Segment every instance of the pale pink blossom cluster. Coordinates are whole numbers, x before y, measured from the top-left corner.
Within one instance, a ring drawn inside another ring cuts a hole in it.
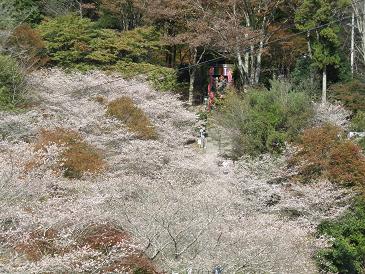
[[[347,130],[350,124],[350,121],[351,111],[350,111],[346,109],[340,104],[335,104],[327,103],[325,104],[317,103],[314,105],[315,111],[315,124],[318,125],[324,125],[322,124],[328,123],[339,127],[345,130]]]
[[[316,273],[316,268],[312,255],[319,243],[314,237],[314,228],[321,220],[341,214],[350,195],[328,182],[301,185],[289,179],[284,156],[277,158],[265,155],[258,159],[244,158],[234,163],[228,160],[219,158],[212,150],[203,151],[195,144],[187,145],[187,141],[198,136],[193,130],[197,123],[195,114],[186,110],[174,94],[156,92],[147,85],[136,80],[126,81],[115,75],[107,75],[99,72],[67,74],[57,69],[34,72],[30,77],[29,82],[35,106],[28,111],[17,113],[0,113],[0,131],[4,137],[0,144],[0,181],[2,188],[0,200],[0,271],[7,273],[31,273],[58,272],[89,273],[95,272],[119,258],[127,256],[135,250],[142,250],[160,270],[181,272],[190,268],[211,270],[219,264],[229,273],[240,271],[246,273]],[[54,229],[58,231],[57,246],[72,246],[80,232],[89,225],[112,223],[130,234],[133,240],[129,248],[117,246],[108,252],[98,252],[86,247],[80,247],[64,254],[51,255],[46,254],[38,261],[28,261],[22,253],[11,248],[13,243],[20,240],[26,242],[34,230]],[[80,179],[67,179],[53,169],[63,147],[52,145],[44,151],[35,151],[32,145],[40,128],[53,129],[59,127],[67,128],[79,132],[86,141],[102,151],[107,166],[104,172],[97,175],[87,174]],[[96,96],[102,96],[108,101],[123,96],[129,96],[149,116],[159,135],[157,140],[140,140],[128,131],[121,122],[107,116],[105,106],[97,102]],[[29,169],[29,164],[34,158],[41,159],[35,167]]]

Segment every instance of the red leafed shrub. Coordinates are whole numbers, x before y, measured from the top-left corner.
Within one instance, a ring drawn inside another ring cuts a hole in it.
[[[348,182],[360,184],[365,184],[365,160],[362,154],[361,149],[358,145],[352,142],[348,141],[344,141],[332,148],[330,152],[328,164],[327,169],[328,176],[332,181],[339,182]]]
[[[80,246],[87,246],[98,251],[107,253],[110,249],[117,246],[120,247],[124,247],[128,248],[132,242],[128,233],[112,224],[95,224],[89,226],[77,237],[77,241]],[[110,263],[110,264],[101,270],[101,273],[120,273],[127,270],[132,271],[132,273],[151,274],[158,273],[151,261],[140,251],[134,250],[131,254],[123,258]]]
[[[324,125],[326,126],[308,129],[304,131],[300,138],[300,150],[289,162],[299,166],[300,174],[304,179],[313,179],[323,177],[328,179],[334,182],[355,185],[363,185],[365,181],[365,158],[359,146],[346,139],[341,129],[331,125]]]
[[[46,54],[46,48],[45,44],[37,30],[34,29],[30,26],[26,24],[22,24],[15,29],[13,33],[11,38],[8,43],[8,47],[12,48],[20,53],[23,53],[21,61],[25,64],[28,69],[36,69],[37,67],[45,65],[48,61],[48,58]]]
[[[142,251],[135,249],[132,242],[131,238],[127,232],[120,228],[112,224],[89,224],[83,231],[73,234],[77,244],[73,244],[66,246],[61,246],[56,243],[60,241],[60,235],[57,230],[51,228],[46,230],[42,229],[38,229],[31,232],[25,241],[19,242],[15,241],[14,248],[19,253],[24,254],[27,259],[32,262],[36,262],[41,260],[46,256],[65,256],[80,248],[86,247],[100,252],[108,259],[108,252],[113,248],[121,248],[129,251],[125,255],[118,259],[111,259],[97,269],[97,273],[124,273],[127,271],[131,273],[146,274],[155,274],[159,273],[152,262]]]
[[[52,144],[66,146],[61,156],[60,167],[64,172],[64,176],[70,178],[80,178],[85,172],[96,173],[101,172],[105,166],[104,160],[103,160],[99,151],[89,144],[85,142],[77,132],[70,130],[61,128],[57,128],[54,130],[41,130],[35,145],[35,150],[43,149]]]
[[[54,255],[59,253],[60,249],[56,246],[54,242],[58,234],[56,230],[52,229],[46,230],[36,230],[31,232],[27,241],[15,244],[15,251],[25,254],[26,258],[30,261],[37,261],[41,260],[44,255]]]
[[[124,231],[112,225],[105,224],[101,225],[94,224],[96,225],[91,225],[86,228],[78,237],[78,243],[82,246],[88,246],[93,249],[100,251],[106,251],[112,247],[116,245],[126,245],[130,242],[130,238],[128,234]]]
[[[360,111],[365,109],[365,84],[359,81],[354,80],[348,83],[344,83],[338,84],[331,86],[329,92],[329,96],[333,99],[337,101],[341,101],[344,106],[349,109],[355,112]]]

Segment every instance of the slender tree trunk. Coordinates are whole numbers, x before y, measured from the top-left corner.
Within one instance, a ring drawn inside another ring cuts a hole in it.
[[[266,20],[267,20],[266,16],[264,16],[261,28],[261,33],[262,37],[261,37],[258,51],[256,57],[255,75],[254,79],[254,83],[257,84],[259,83],[261,72],[262,53],[264,45],[265,36],[266,28]]]
[[[249,63],[250,59],[249,56],[249,52],[246,50],[244,57],[244,70],[246,73],[246,75],[249,75]]]
[[[311,59],[312,59],[312,52],[310,40],[310,31],[308,31],[307,34],[307,42],[308,54]]]
[[[252,63],[251,65],[250,62],[250,52],[246,49],[245,55],[244,58],[245,63],[244,64],[244,69],[246,73],[246,80],[247,84],[251,84],[252,83],[251,80],[250,69],[251,67],[251,74],[253,69]],[[246,27],[250,28],[251,26],[251,21],[250,17],[248,13],[245,13],[245,15]],[[251,46],[251,52],[253,51],[253,46]],[[246,37],[248,36],[247,34]]]
[[[362,34],[361,32],[362,36],[362,46],[363,62],[364,66],[365,64],[365,0],[363,0],[363,8],[361,12],[362,12]]]
[[[83,13],[82,4],[83,6],[82,0],[78,1],[77,0],[77,4],[79,5],[79,14],[82,19],[83,17]]]
[[[360,35],[360,42],[358,47],[355,43],[355,45],[358,51],[362,58],[361,57],[364,66],[365,64],[365,0],[361,3],[358,1],[353,0],[352,6],[353,8],[353,12],[355,13],[357,29]]]
[[[327,68],[325,65],[323,69],[322,82],[322,104],[326,104],[327,100]]]
[[[352,12],[352,17],[351,34],[351,67],[351,73],[353,79],[354,73],[354,65],[355,45],[355,14],[356,13]]]
[[[194,101],[194,86],[196,70],[196,67],[192,67],[194,68],[189,69],[189,75],[190,73],[189,80],[189,93],[188,104],[192,106]]]
[[[196,66],[193,66],[189,68],[189,94],[188,103],[189,105],[193,105],[194,97],[194,86],[196,70]],[[195,49],[192,49],[193,53],[192,56],[192,60],[191,64],[195,65],[197,61],[197,56],[198,52],[197,48],[193,48]]]
[[[238,69],[240,73],[240,76],[243,82],[245,82],[245,76],[247,72],[246,73],[245,66],[246,64],[243,63],[242,57],[239,47],[237,47],[236,51],[236,55],[238,63]]]
[[[255,62],[256,58],[255,57],[254,46],[251,46],[250,58],[251,60],[251,67],[250,80],[249,79],[250,84],[254,84],[255,80],[256,70]]]
[[[262,53],[264,42],[262,39],[260,42],[259,48],[256,59],[256,63],[255,78],[255,84],[258,84],[260,79],[261,71]]]
[[[176,65],[176,61],[177,49],[176,45],[173,46],[172,59],[172,67],[175,67]]]
[[[307,34],[307,43],[308,55],[310,59],[311,61],[313,56],[312,54],[312,51],[310,37],[310,31],[308,31]],[[313,71],[311,69],[310,71],[310,82],[313,86],[314,82],[314,78],[315,76]]]

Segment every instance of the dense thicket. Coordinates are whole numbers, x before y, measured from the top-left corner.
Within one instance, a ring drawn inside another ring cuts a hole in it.
[[[214,120],[216,125],[224,129],[228,134],[232,141],[232,151],[234,156],[238,157],[244,154],[257,155],[268,152],[276,153],[280,153],[285,146],[285,142],[295,140],[301,130],[308,125],[313,114],[313,108],[311,104],[309,96],[302,92],[294,90],[289,83],[284,82],[272,81],[270,90],[261,89],[248,91],[248,93],[243,96],[233,92],[229,93],[222,104],[214,114]]]
[[[21,100],[25,87],[24,78],[24,74],[20,66],[17,61],[9,56],[1,55],[0,53],[0,107],[8,108],[12,108],[19,104]]]
[[[364,269],[365,245],[365,203],[364,199],[358,199],[350,209],[348,213],[337,221],[330,221],[322,223],[319,227],[319,234],[332,238],[332,246],[324,249],[317,254],[317,259],[319,263],[321,270],[325,272],[338,273],[363,273]]]

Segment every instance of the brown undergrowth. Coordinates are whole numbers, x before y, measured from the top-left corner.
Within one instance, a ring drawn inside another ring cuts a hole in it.
[[[56,246],[55,242],[58,232],[53,229],[42,230],[38,229],[31,232],[27,240],[19,243],[15,243],[15,250],[20,253],[24,254],[28,260],[33,262],[41,260],[43,256],[48,255],[55,255],[61,253],[61,249]]]
[[[326,125],[321,127],[306,129],[300,137],[300,151],[291,159],[290,164],[298,165],[301,177],[306,180],[315,179],[319,177],[323,177],[333,182],[349,185],[355,185],[363,189],[365,180],[365,158],[359,146],[346,138],[343,132],[340,128],[330,125]]]
[[[80,178],[83,174],[87,172],[95,174],[101,172],[105,167],[105,163],[100,152],[90,144],[86,143],[78,133],[72,130],[60,128],[57,128],[53,130],[42,129],[38,135],[35,145],[35,150],[46,150],[48,146],[54,144],[60,146],[64,146],[64,149],[60,157],[58,168],[62,170],[65,177],[70,178]],[[30,164],[34,166],[34,163]]]
[[[25,255],[28,260],[34,262],[40,261],[45,256],[63,256],[80,248],[87,248],[101,252],[107,256],[108,251],[115,247],[128,249],[132,244],[131,239],[127,232],[112,224],[90,224],[73,236],[77,244],[70,246],[61,246],[56,243],[60,235],[57,230],[51,228],[46,230],[37,229],[31,232],[25,241],[14,243],[14,249],[18,252]],[[94,269],[100,271],[99,273],[124,273],[126,270],[135,273],[154,274],[158,272],[152,262],[140,250],[135,250],[122,258],[112,261],[105,266],[100,266],[100,269]]]
[[[136,134],[140,138],[146,140],[157,139],[158,137],[157,133],[155,128],[148,117],[145,112],[136,106],[131,98],[124,96],[110,102],[107,106],[107,113],[108,115],[116,118],[126,124],[127,128],[132,132]]]

